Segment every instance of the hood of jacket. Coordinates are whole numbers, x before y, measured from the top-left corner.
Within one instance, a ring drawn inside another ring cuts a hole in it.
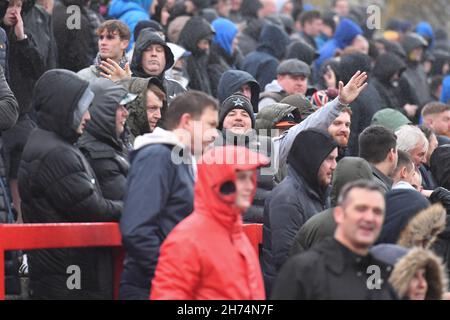
[[[295,172],[297,174],[303,178],[312,190],[322,197],[324,197],[326,192],[327,187],[323,186],[320,186],[318,178],[319,169],[322,163],[334,149],[338,147],[337,144],[331,136],[327,132],[316,129],[309,129],[299,133],[296,137],[289,152],[287,161],[290,166]]]
[[[409,56],[412,51],[416,48],[422,47],[425,48],[428,46],[428,43],[425,38],[424,38],[420,35],[416,33],[408,33],[404,38],[402,42],[403,49],[404,49],[406,54],[407,60],[409,60]]]
[[[333,39],[334,39],[338,48],[343,49],[351,45],[354,39],[358,35],[362,35],[363,31],[359,25],[347,18],[343,18],[340,22],[336,29]]]
[[[258,11],[263,7],[260,1],[258,0],[243,0],[240,9],[242,16],[247,19],[253,18],[256,19],[258,18]]]
[[[130,93],[133,93],[138,95],[136,99],[128,104],[129,116],[127,120],[127,124],[134,137],[136,137],[150,132],[150,129],[147,116],[147,110],[146,106],[147,102],[147,88],[152,84],[156,85],[165,93],[165,89],[157,77],[151,77],[149,78],[132,78],[123,83]],[[167,100],[164,100],[161,112],[161,117],[160,122],[162,122],[167,108]]]
[[[345,157],[339,161],[333,174],[332,182],[331,197],[331,206],[333,207],[337,206],[338,197],[340,193],[343,188],[347,183],[361,179],[369,180],[373,180],[373,176],[371,167],[367,161],[361,158],[357,157]]]
[[[290,59],[294,58],[302,61],[309,65],[312,65],[313,61],[317,59],[320,55],[315,49],[308,44],[302,41],[293,41],[287,48],[286,55],[286,59]]]
[[[211,24],[215,31],[215,35],[213,39],[213,42],[219,45],[223,49],[224,49],[230,57],[233,53],[232,43],[238,32],[238,28],[231,20],[223,18],[219,18],[214,20]]]
[[[283,118],[291,113],[297,113],[299,118],[300,116],[297,107],[284,103],[275,103],[264,108],[257,114],[256,121],[255,129],[259,131],[259,130],[264,129],[268,131],[266,135],[270,135],[270,130],[275,128],[275,125]]]
[[[150,29],[143,29],[140,33],[139,37],[136,41],[131,63],[130,68],[134,76],[144,78],[151,77],[144,70],[142,66],[142,56],[144,51],[152,44],[158,44],[164,47],[165,54],[166,64],[162,74],[157,77],[162,80],[164,77],[164,72],[172,67],[174,63],[174,58],[173,54],[171,50],[167,45],[165,41],[159,34],[155,32]]]
[[[388,84],[393,75],[398,72],[400,77],[403,71],[406,70],[406,65],[404,61],[397,55],[393,53],[386,53],[379,56],[376,61],[373,70],[373,76],[377,79],[384,84]]]
[[[258,106],[260,90],[260,87],[258,83],[252,75],[245,71],[237,70],[228,70],[223,73],[219,81],[218,88],[218,99],[220,104],[226,99],[233,94],[240,91],[242,86],[247,83],[250,87],[252,96],[251,101],[254,113],[258,112]]]
[[[432,48],[435,40],[435,36],[433,28],[430,23],[429,23],[425,21],[422,21],[418,23],[414,31],[418,34],[425,38],[428,42],[431,49]]]
[[[108,79],[100,78],[94,80],[90,85],[91,90],[94,92],[95,96],[92,106],[89,111],[90,111],[91,119],[88,123],[86,129],[87,132],[99,140],[112,146],[120,148],[120,143],[116,131],[116,112],[120,102],[128,92],[123,86],[116,84]]]
[[[444,231],[446,224],[446,211],[440,203],[437,203],[428,208],[424,209],[410,219],[406,226],[402,231],[396,244],[406,247],[410,247],[419,246],[428,249],[436,240],[439,234]]]
[[[197,165],[198,171],[197,181],[195,186],[194,207],[195,212],[213,217],[217,221],[226,228],[232,232],[236,227],[240,228],[242,221],[242,211],[235,205],[236,197],[236,172],[239,170],[254,170],[252,179],[254,186],[252,200],[256,190],[256,169],[270,162],[266,157],[258,153],[253,152],[246,148],[241,146],[233,146],[227,145],[213,148],[209,150],[202,156]]]
[[[265,52],[280,60],[285,56],[286,49],[290,42],[289,37],[286,32],[279,27],[275,25],[270,23],[266,23],[263,27],[260,36],[259,40],[259,44],[257,48],[257,51]]]
[[[447,292],[448,280],[442,259],[430,250],[428,250],[421,248],[413,248],[396,263],[390,276],[389,281],[399,297],[401,298],[406,298],[410,283],[417,271],[422,268],[426,269],[425,276],[428,287],[425,299],[428,300],[441,300],[445,292]]]
[[[81,79],[77,74],[71,71],[60,69],[54,69],[45,72],[36,83],[33,94],[33,107],[37,114],[37,124],[42,129],[54,132],[66,141],[73,144],[78,139],[79,135],[73,128],[74,116],[75,111],[78,107],[78,103],[90,84],[85,80]]]
[[[119,18],[126,13],[130,11],[137,11],[135,10],[142,11],[148,13],[153,0],[115,0],[111,2],[108,13],[112,17]]]
[[[197,42],[203,39],[208,39],[212,40],[215,33],[215,31],[209,23],[203,18],[199,16],[194,16],[187,21],[180,34],[179,39],[179,44],[187,50],[191,52],[193,56],[201,56],[205,53],[197,47]]]
[[[412,218],[422,210],[430,206],[429,201],[417,191],[409,189],[394,189],[385,194],[386,206],[384,223],[379,237],[376,243],[397,243],[401,233]]]
[[[435,149],[431,156],[430,161],[430,167],[432,174],[435,178],[438,185],[447,189],[450,189],[450,145],[449,144],[443,145]]]
[[[358,71],[365,72],[369,75],[371,70],[371,60],[369,56],[361,53],[355,53],[353,54],[347,55],[341,58],[339,65],[339,72],[340,80],[344,82],[344,84],[348,83],[354,74]]]
[[[149,133],[139,136],[134,140],[133,151],[132,150],[129,155],[130,161],[131,164],[137,153],[145,147],[151,145],[159,144],[163,144],[178,148],[178,150],[186,150],[186,145],[182,144],[176,135],[172,131],[168,131],[158,127],[151,133]],[[180,154],[173,155],[176,157]]]

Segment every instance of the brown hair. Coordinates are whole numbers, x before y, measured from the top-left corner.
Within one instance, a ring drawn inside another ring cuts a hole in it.
[[[348,113],[351,117],[352,115],[352,111],[350,107],[343,107],[340,111],[340,113]]]
[[[100,25],[96,31],[97,36],[98,36],[106,30],[108,34],[112,34],[116,32],[117,31],[121,40],[130,40],[131,36],[130,30],[129,30],[128,26],[121,21],[119,20],[107,20]]]
[[[424,117],[430,115],[439,114],[444,112],[450,110],[450,105],[438,102],[430,102],[423,107],[422,112],[422,117]]]
[[[158,99],[164,102],[166,99],[166,95],[161,88],[156,85],[152,83],[149,83],[147,90],[152,92],[156,95]]]
[[[164,121],[167,130],[171,130],[175,129],[178,125],[182,116],[187,113],[191,115],[196,120],[200,118],[203,113],[205,109],[210,108],[214,110],[218,110],[218,105],[217,100],[210,96],[205,93],[195,90],[191,90],[179,95],[172,101],[170,105]]]

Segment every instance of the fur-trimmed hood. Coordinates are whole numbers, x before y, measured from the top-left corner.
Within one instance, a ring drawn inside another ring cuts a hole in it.
[[[441,204],[435,204],[421,211],[411,219],[401,233],[399,238],[396,244],[406,247],[411,247],[418,246],[427,249],[436,241],[437,235],[444,230],[446,222],[446,211]]]
[[[441,300],[447,289],[448,280],[444,268],[442,260],[430,250],[419,248],[413,248],[396,263],[389,279],[389,281],[400,298],[406,298],[406,296],[410,282],[417,270],[421,268],[425,268],[425,276],[428,288],[425,300]],[[434,206],[423,211],[431,211]],[[438,212],[437,208],[434,212]]]

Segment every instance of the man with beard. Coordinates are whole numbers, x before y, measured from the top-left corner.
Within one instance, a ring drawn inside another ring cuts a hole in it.
[[[338,157],[337,162],[345,156],[350,134],[351,116],[352,112],[350,108],[346,107],[341,110],[338,116],[331,124],[328,128],[328,133],[331,135],[338,145]]]
[[[288,176],[274,189],[266,200],[264,210],[264,223],[262,257],[262,265],[266,289],[269,294],[274,279],[281,267],[286,261],[296,233],[307,220],[317,213],[330,207],[328,190],[331,180],[332,174],[336,167],[336,159],[338,155],[337,144],[327,132],[315,129],[309,129],[299,133],[293,143],[288,156]]]

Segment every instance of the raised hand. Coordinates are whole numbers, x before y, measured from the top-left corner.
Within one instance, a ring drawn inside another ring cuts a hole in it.
[[[123,70],[118,63],[113,60],[109,58],[105,61],[101,61],[100,68],[104,71],[99,74],[104,77],[113,81],[117,81],[127,79],[131,77],[131,71],[128,63],[127,62]]]
[[[343,81],[339,81],[339,101],[344,104],[349,104],[353,102],[366,87],[367,83],[366,81],[368,76],[367,76],[366,72],[357,71],[350,80],[344,87]]]

